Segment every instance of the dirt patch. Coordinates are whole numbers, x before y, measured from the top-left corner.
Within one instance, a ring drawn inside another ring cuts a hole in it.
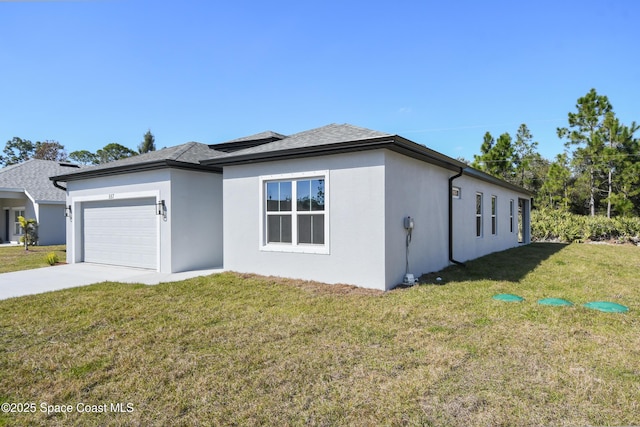
[[[282,285],[293,286],[316,294],[329,295],[358,295],[379,296],[384,294],[384,292],[379,290],[363,288],[352,285],[342,284],[328,284],[320,282],[295,279],[284,278],[276,276],[267,276],[267,277],[255,274],[246,274],[236,273],[241,277],[247,279],[259,279]]]

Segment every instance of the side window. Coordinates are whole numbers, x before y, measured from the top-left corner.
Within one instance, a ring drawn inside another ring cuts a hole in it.
[[[482,209],[483,197],[482,193],[476,193],[476,236],[478,237],[482,237]]]
[[[496,235],[497,233],[497,196],[492,196],[491,199],[491,221],[492,235]]]
[[[514,231],[514,199],[510,200],[510,232],[513,233]]]

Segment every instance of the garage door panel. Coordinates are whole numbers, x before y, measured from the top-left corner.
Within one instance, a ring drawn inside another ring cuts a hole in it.
[[[155,199],[151,198],[113,201],[88,202],[83,204],[83,233],[84,261],[89,262],[157,269],[157,237],[158,229],[155,211]]]

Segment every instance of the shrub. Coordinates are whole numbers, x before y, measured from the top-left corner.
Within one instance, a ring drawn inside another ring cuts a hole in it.
[[[538,209],[531,212],[531,234],[533,240],[556,240],[566,242],[583,242],[588,240],[597,241],[614,239],[622,242],[640,242],[640,218],[632,217],[609,218],[602,216],[591,217],[573,214],[566,211],[547,209]]]
[[[57,254],[55,252],[51,252],[46,255],[46,260],[48,264],[52,266],[58,263],[59,262],[59,258]]]

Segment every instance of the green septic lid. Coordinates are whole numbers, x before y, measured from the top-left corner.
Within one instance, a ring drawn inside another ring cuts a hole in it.
[[[542,299],[538,301],[538,304],[544,305],[559,306],[571,306],[574,304],[564,299],[558,298],[545,298],[547,299]]]
[[[601,301],[596,302],[592,302],[584,304],[585,307],[605,312],[626,312],[629,310],[626,306],[611,302]]]
[[[524,300],[525,299],[521,297],[516,295],[510,294],[499,294],[493,296],[493,299],[502,301],[513,302],[519,302]]]

